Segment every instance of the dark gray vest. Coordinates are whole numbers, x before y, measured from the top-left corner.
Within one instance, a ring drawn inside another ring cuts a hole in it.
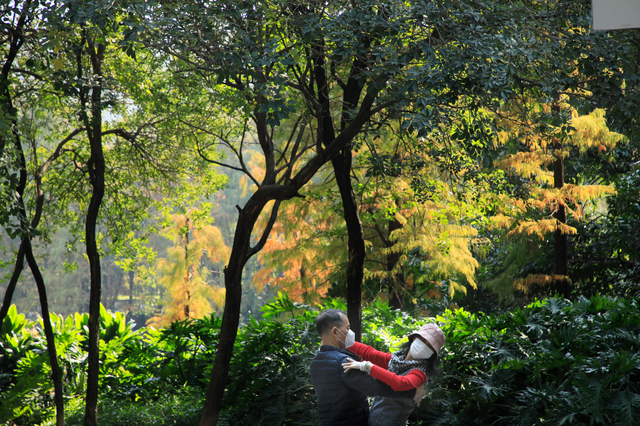
[[[350,352],[330,346],[322,346],[310,365],[310,375],[318,400],[318,413],[321,426],[367,426],[369,410],[367,396],[345,385],[341,377],[343,370],[342,364],[348,356],[357,359],[355,355]]]

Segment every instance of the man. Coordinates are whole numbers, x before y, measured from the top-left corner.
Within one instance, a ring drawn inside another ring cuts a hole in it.
[[[350,323],[344,311],[334,309],[330,309],[321,313],[316,319],[316,328],[322,339],[322,346],[310,364],[310,375],[318,400],[318,413],[321,426],[367,426],[369,411],[367,396],[377,396],[412,399],[418,404],[424,395],[424,387],[407,391],[397,392],[393,391],[391,387],[361,371],[352,370],[345,373],[343,364],[348,362],[347,358],[357,359],[357,356],[346,349],[352,345],[355,340],[355,334],[350,329]]]

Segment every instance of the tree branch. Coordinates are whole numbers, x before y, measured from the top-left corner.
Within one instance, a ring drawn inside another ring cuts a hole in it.
[[[281,200],[275,200],[270,217],[268,222],[259,241],[255,246],[250,248],[246,256],[246,262],[254,255],[259,252],[263,248],[274,225],[276,221],[279,208]]]

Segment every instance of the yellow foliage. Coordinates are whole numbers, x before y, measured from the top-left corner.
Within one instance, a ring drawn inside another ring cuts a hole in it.
[[[167,301],[163,306],[163,310],[148,321],[148,325],[155,327],[163,327],[174,321],[190,318],[201,318],[213,312],[214,308],[221,310],[224,305],[225,289],[220,286],[212,285],[207,281],[211,272],[201,265],[202,256],[206,254],[209,260],[214,263],[226,262],[230,253],[229,249],[224,243],[220,230],[216,227],[209,225],[198,227],[194,227],[189,215],[173,215],[173,226],[165,230],[163,234],[174,242],[174,246],[167,249],[167,258],[158,258],[156,265],[159,274],[159,282],[168,294]]]
[[[599,152],[615,148],[617,144],[626,140],[625,136],[614,132],[610,132],[606,124],[606,112],[602,109],[596,109],[589,114],[582,116],[574,115],[571,121],[571,125],[576,129],[572,134],[569,141],[580,149],[580,153],[583,154],[590,148],[597,148]]]
[[[527,178],[534,178],[541,183],[553,184],[553,173],[541,168],[552,163],[555,159],[552,154],[544,150],[536,150],[527,152],[519,152],[514,154],[510,154],[494,161],[494,166],[504,170],[513,170],[520,175]]]
[[[561,222],[554,218],[544,219],[536,221],[532,220],[522,220],[515,228],[508,232],[507,237],[509,237],[517,233],[532,236],[536,236],[543,240],[546,234],[558,230],[564,234],[576,234],[578,230]]]

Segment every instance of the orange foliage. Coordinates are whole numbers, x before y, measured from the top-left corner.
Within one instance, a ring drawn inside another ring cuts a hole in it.
[[[329,245],[323,234],[341,217],[334,215],[326,215],[327,210],[320,199],[301,200],[297,199],[282,203],[277,221],[263,249],[257,256],[262,267],[253,277],[253,284],[259,293],[267,284],[287,293],[292,300],[300,302],[309,301],[317,301],[325,296],[329,288],[330,279],[339,268],[341,255],[338,247]],[[266,215],[261,222],[257,228],[262,229],[267,220]]]

